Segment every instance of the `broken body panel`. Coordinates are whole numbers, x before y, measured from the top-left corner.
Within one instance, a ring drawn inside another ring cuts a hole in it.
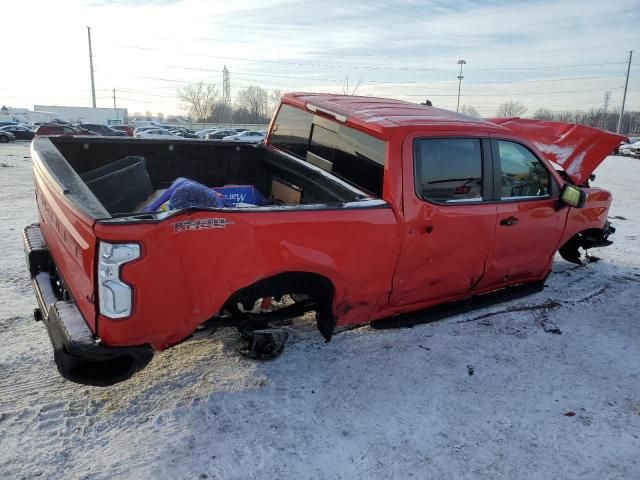
[[[495,123],[501,125],[532,142],[545,159],[559,164],[577,185],[585,184],[589,177],[606,157],[612,153],[623,141],[627,141],[627,137],[602,130],[582,125],[550,121],[516,118],[505,118],[503,119],[491,119]]]

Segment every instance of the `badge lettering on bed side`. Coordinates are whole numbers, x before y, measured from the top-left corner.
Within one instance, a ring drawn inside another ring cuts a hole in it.
[[[173,223],[175,233],[178,233],[186,231],[192,231],[206,229],[211,229],[224,228],[228,225],[234,225],[233,221],[222,218],[200,218],[202,219],[188,220],[183,220]]]

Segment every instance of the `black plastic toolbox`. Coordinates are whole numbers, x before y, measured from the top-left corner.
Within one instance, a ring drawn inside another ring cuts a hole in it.
[[[139,156],[129,156],[85,173],[81,177],[88,187],[109,213],[113,214],[122,213],[131,213],[155,191],[146,168],[146,162],[144,158]]]

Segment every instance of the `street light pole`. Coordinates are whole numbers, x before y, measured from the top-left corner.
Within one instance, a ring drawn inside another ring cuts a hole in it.
[[[463,59],[459,59],[457,63],[460,65],[460,71],[458,76],[459,84],[457,101],[457,105],[456,112],[460,111],[459,110],[460,104],[461,82],[463,78],[462,71],[463,65],[467,62]]]

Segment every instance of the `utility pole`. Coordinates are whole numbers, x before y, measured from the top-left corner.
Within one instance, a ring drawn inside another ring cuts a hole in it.
[[[91,35],[90,28],[91,27],[87,26],[88,38],[89,51],[90,71],[91,82],[92,98],[93,108],[96,108],[96,97],[95,93],[94,74],[93,64],[92,57],[92,52]]]
[[[632,59],[633,50],[629,50],[629,56],[627,68],[626,78],[623,96],[622,104],[617,126],[616,133],[620,133],[621,125],[624,112],[627,91],[629,78],[630,70]]]
[[[460,111],[459,110],[460,103],[461,83],[462,79],[464,78],[462,74],[462,70],[463,66],[467,62],[463,59],[461,59],[457,62],[460,66],[460,71],[458,76],[459,84],[457,101],[457,105],[456,112]]]
[[[606,128],[606,124],[607,122],[606,117],[609,103],[611,95],[611,91],[606,90],[604,94],[603,103],[603,112],[601,116],[600,120],[598,123],[602,128]]]
[[[224,108],[222,122],[227,122],[231,121],[231,95],[230,74],[226,64],[223,69],[223,89],[222,97]]]
[[[113,89],[113,105],[115,116],[116,116],[116,120],[119,120],[119,118],[116,103],[116,91],[114,87]]]

